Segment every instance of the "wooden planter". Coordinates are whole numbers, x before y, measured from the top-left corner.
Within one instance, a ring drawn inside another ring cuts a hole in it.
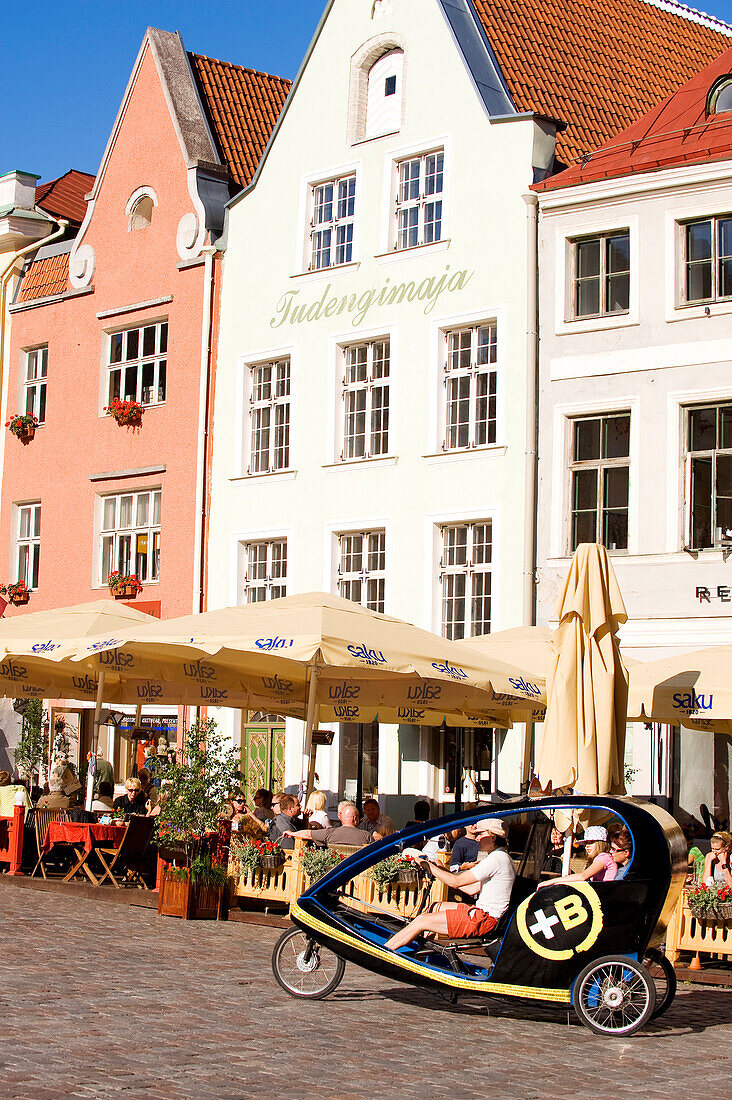
[[[36,429],[36,425],[30,425],[18,433],[17,436],[23,444],[27,444],[34,439]]]
[[[30,592],[21,592],[19,593],[9,594],[8,597],[9,602],[15,605],[24,605],[28,603],[30,598]]]
[[[118,584],[112,591],[115,599],[135,599],[139,590],[137,586],[132,584]]]
[[[172,875],[166,870],[162,874],[158,898],[158,915],[174,916],[184,919],[223,920],[228,916],[225,902],[226,886],[214,886],[203,884],[192,884],[187,876],[183,879]]]

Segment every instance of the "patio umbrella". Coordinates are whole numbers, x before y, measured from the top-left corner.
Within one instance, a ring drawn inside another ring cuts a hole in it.
[[[305,759],[309,761],[311,737],[320,706],[336,720],[367,721],[377,714],[380,720],[440,724],[448,715],[455,724],[509,724],[512,706],[525,710],[530,693],[520,686],[523,670],[496,659],[491,659],[397,619],[325,593],[311,593],[146,624],[54,650],[49,658],[84,669],[93,677],[104,675],[107,701],[123,701],[131,696],[146,702],[185,701],[193,705],[235,706],[245,709],[262,709],[306,719]]]
[[[628,714],[631,720],[654,721],[683,725],[687,728],[732,734],[732,645],[726,644],[707,648],[679,656],[667,657],[651,662],[637,662],[630,669]]]
[[[538,767],[539,779],[545,787],[550,780],[554,788],[569,786],[584,794],[623,794],[625,790],[623,769],[628,677],[620,655],[617,633],[619,625],[627,620],[627,614],[607,551],[600,544],[582,544],[577,548],[557,609],[559,624],[554,636],[555,654],[547,681],[547,709]]]

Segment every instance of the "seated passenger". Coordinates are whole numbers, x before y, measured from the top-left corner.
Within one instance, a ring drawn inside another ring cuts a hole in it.
[[[617,868],[614,881],[625,878],[630,866],[632,851],[632,838],[628,829],[622,825],[615,825],[608,830],[608,838],[610,846],[610,854]]]
[[[538,884],[538,888],[578,881],[612,881],[616,876],[618,867],[609,852],[608,835],[604,826],[590,826],[585,831],[584,836],[587,858],[587,863],[584,870],[558,878],[548,879]]]
[[[515,868],[506,848],[507,836],[501,819],[483,819],[475,825],[475,835],[480,851],[486,853],[485,858],[469,869],[456,874],[431,861],[427,861],[434,876],[448,886],[459,888],[478,886],[479,890],[475,905],[457,902],[439,902],[430,911],[420,915],[386,941],[385,947],[396,950],[407,945],[421,933],[432,932],[455,938],[488,936],[508,907],[515,876]]]
[[[721,831],[713,834],[710,840],[710,852],[706,855],[703,877],[703,881],[705,885],[717,884],[732,887],[732,833]]]

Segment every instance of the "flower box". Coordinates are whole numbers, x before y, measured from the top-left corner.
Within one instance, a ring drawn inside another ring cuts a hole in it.
[[[14,414],[6,423],[6,427],[18,438],[25,444],[29,443],[34,437],[38,421],[35,416],[28,414]]]
[[[114,598],[119,599],[135,599],[138,593],[143,587],[136,575],[132,574],[122,575],[117,570],[109,574],[107,583]]]
[[[27,587],[24,582],[20,581],[14,584],[0,585],[0,595],[5,596],[10,603],[17,605],[24,605],[28,603],[30,598],[30,591]]]
[[[139,589],[136,585],[130,584],[121,584],[113,589],[114,598],[119,599],[133,599],[137,596]]]
[[[226,885],[214,885],[206,883],[192,883],[187,869],[175,868],[166,868],[162,874],[158,898],[158,915],[172,916],[187,920],[193,919],[212,920],[226,919],[225,905]]]
[[[144,406],[138,402],[133,400],[122,400],[116,397],[109,406],[105,407],[106,413],[114,419],[119,426],[138,428],[141,426],[143,414],[145,410]]]

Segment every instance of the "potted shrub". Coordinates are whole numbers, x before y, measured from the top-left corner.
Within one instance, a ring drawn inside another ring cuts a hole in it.
[[[700,920],[723,921],[732,919],[732,889],[726,886],[696,884],[687,891],[687,899],[689,908],[693,916]]]
[[[118,398],[114,398],[110,405],[105,408],[105,412],[114,419],[119,426],[134,427],[140,427],[142,422],[142,417],[146,407],[140,403],[132,399],[125,400]]]
[[[230,747],[212,718],[194,722],[186,736],[184,748],[177,763],[168,765],[163,773],[164,795],[158,820],[159,848],[164,859],[172,844],[177,852],[176,863],[185,862],[187,867],[174,866],[166,868],[161,877],[158,907],[159,914],[180,916],[185,919],[200,918],[207,919],[225,915],[225,888],[227,879],[228,843],[220,843],[221,814],[230,791],[237,786],[240,778],[238,750]]]
[[[122,574],[117,571],[113,571],[108,577],[107,583],[113,596],[118,599],[134,599],[143,587],[136,574]]]
[[[242,838],[238,836],[232,836],[229,857],[229,872],[235,878],[242,878],[246,881],[252,881],[254,870],[260,866],[260,853],[257,844],[251,840]]]
[[[370,870],[366,872],[367,876],[375,882],[380,891],[382,891],[396,880],[401,860],[400,856],[390,856],[373,866]]]
[[[30,598],[30,591],[23,581],[19,581],[12,584],[6,584],[0,585],[0,595],[7,596],[9,602],[18,605],[23,605],[28,603]]]
[[[268,869],[276,869],[285,862],[285,854],[278,842],[265,839],[261,841],[255,841],[254,844],[258,852],[258,862],[261,867]]]
[[[302,862],[303,868],[311,884],[334,868],[345,856],[327,848],[308,848],[302,852]]]
[[[14,414],[6,423],[6,427],[18,438],[25,444],[29,443],[34,437],[38,421],[36,416],[29,414]]]

